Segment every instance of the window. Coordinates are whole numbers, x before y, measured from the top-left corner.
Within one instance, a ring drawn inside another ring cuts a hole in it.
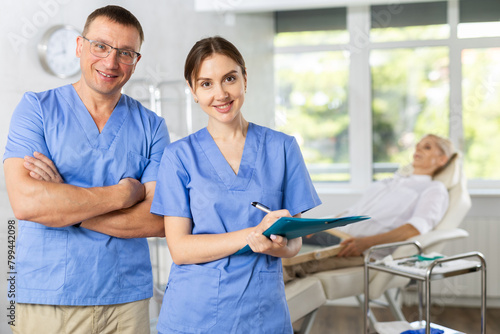
[[[294,135],[302,146],[302,152],[315,181],[349,181],[349,162],[348,141],[349,119],[347,105],[348,60],[342,52],[327,52],[317,52],[279,55],[275,57],[275,69],[277,76],[276,80],[277,84],[276,123],[278,129]]]
[[[349,60],[348,52],[340,50],[328,50],[329,45],[346,43],[348,39],[346,28],[346,8],[341,9],[276,12],[276,30],[275,45],[277,49],[275,60],[276,104],[276,128],[295,136],[300,144],[304,157],[314,181],[348,181],[350,177],[348,136],[349,132],[349,119],[347,103],[347,91]],[[317,46],[323,46],[322,51],[314,51]]]
[[[370,56],[372,104],[372,125],[373,179],[379,179],[390,176],[400,165],[407,165],[411,163],[415,144],[425,134],[429,132],[447,137],[449,133],[448,121],[449,117],[449,67],[448,48],[443,46],[429,47],[426,41],[449,38],[449,27],[447,23],[447,2],[427,2],[394,6],[386,5],[370,6],[371,25],[370,38],[372,42]],[[403,43],[407,44],[402,48]]]
[[[466,49],[462,51],[462,61],[463,81],[462,79],[464,132],[465,142],[465,168],[467,176],[479,179],[500,179],[500,155],[498,149],[500,145],[500,70],[500,48],[489,48],[487,49]]]
[[[500,144],[500,79],[500,47],[500,3],[496,0],[461,0],[379,5],[276,13],[275,62],[276,92],[276,128],[297,137],[313,180],[317,182],[327,181],[331,187],[365,187],[371,180],[382,178],[395,171],[400,165],[410,163],[414,145],[426,132],[450,137],[464,154],[465,168],[470,185],[481,187],[498,187],[500,183],[500,156],[496,151]],[[354,123],[368,122],[370,134],[353,131]],[[371,166],[366,160],[355,159],[356,152],[372,152]],[[355,99],[368,96],[368,103],[360,108]],[[369,75],[360,74],[357,69],[369,68]]]
[[[374,169],[374,178],[379,179],[389,176],[387,172],[393,172],[400,165],[407,165],[411,163],[413,150],[416,143],[423,135],[429,132],[447,137],[449,132],[448,121],[449,117],[448,110],[449,100],[448,55],[447,48],[441,47],[424,47],[412,49],[373,50],[370,55],[370,60],[372,80],[372,115],[373,160],[375,164],[392,164],[392,168]]]

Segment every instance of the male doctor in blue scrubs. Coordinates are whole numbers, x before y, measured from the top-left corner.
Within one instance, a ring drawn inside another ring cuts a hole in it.
[[[169,142],[169,135],[164,120],[145,108],[137,101],[121,93],[121,89],[131,76],[141,56],[139,52],[144,37],[140,23],[129,11],[118,6],[108,6],[96,10],[88,17],[82,36],[77,38],[76,54],[80,59],[82,77],[75,83],[40,93],[26,92],[13,114],[4,159],[4,167],[7,189],[14,214],[19,220],[19,234],[16,252],[16,320],[13,333],[127,333],[134,334],[149,333],[149,299],[152,295],[152,273],[146,236],[164,236],[163,219],[149,213],[155,187],[158,167],[163,150]]]

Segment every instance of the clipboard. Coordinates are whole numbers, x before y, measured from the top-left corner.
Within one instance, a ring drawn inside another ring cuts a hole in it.
[[[263,232],[263,235],[269,238],[271,234],[283,236],[288,239],[292,239],[312,234],[329,229],[342,226],[369,219],[371,218],[367,216],[347,216],[349,217],[331,218],[305,218],[283,217],[277,220],[273,225]],[[239,250],[234,255],[242,254],[252,250],[247,244],[246,246]]]

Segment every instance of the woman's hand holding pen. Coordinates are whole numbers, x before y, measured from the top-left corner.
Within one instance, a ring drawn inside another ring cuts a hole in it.
[[[260,224],[255,227],[251,233],[247,236],[246,240],[248,244],[253,251],[257,253],[262,253],[274,256],[280,256],[284,248],[287,246],[288,242],[287,238],[281,236],[275,235],[271,235],[269,240],[266,236],[265,237],[262,233],[276,222],[279,218],[284,217],[291,217],[290,213],[286,210],[276,210],[268,213],[262,220]]]

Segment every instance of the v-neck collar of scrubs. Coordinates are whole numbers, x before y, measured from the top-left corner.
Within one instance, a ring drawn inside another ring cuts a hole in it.
[[[262,127],[255,126],[253,123],[249,123],[242,156],[237,175],[233,170],[223,155],[219,148],[206,128],[205,128],[194,134],[198,142],[217,175],[229,190],[246,190],[247,186],[251,179],[255,168],[256,161],[260,155],[258,153],[261,149],[261,145]]]
[[[124,95],[122,95],[106,123],[101,132],[99,130],[94,120],[78,94],[71,84],[61,88],[64,90],[63,95],[73,111],[86,135],[90,145],[95,148],[109,149],[109,148],[114,141],[118,133],[129,113]]]

